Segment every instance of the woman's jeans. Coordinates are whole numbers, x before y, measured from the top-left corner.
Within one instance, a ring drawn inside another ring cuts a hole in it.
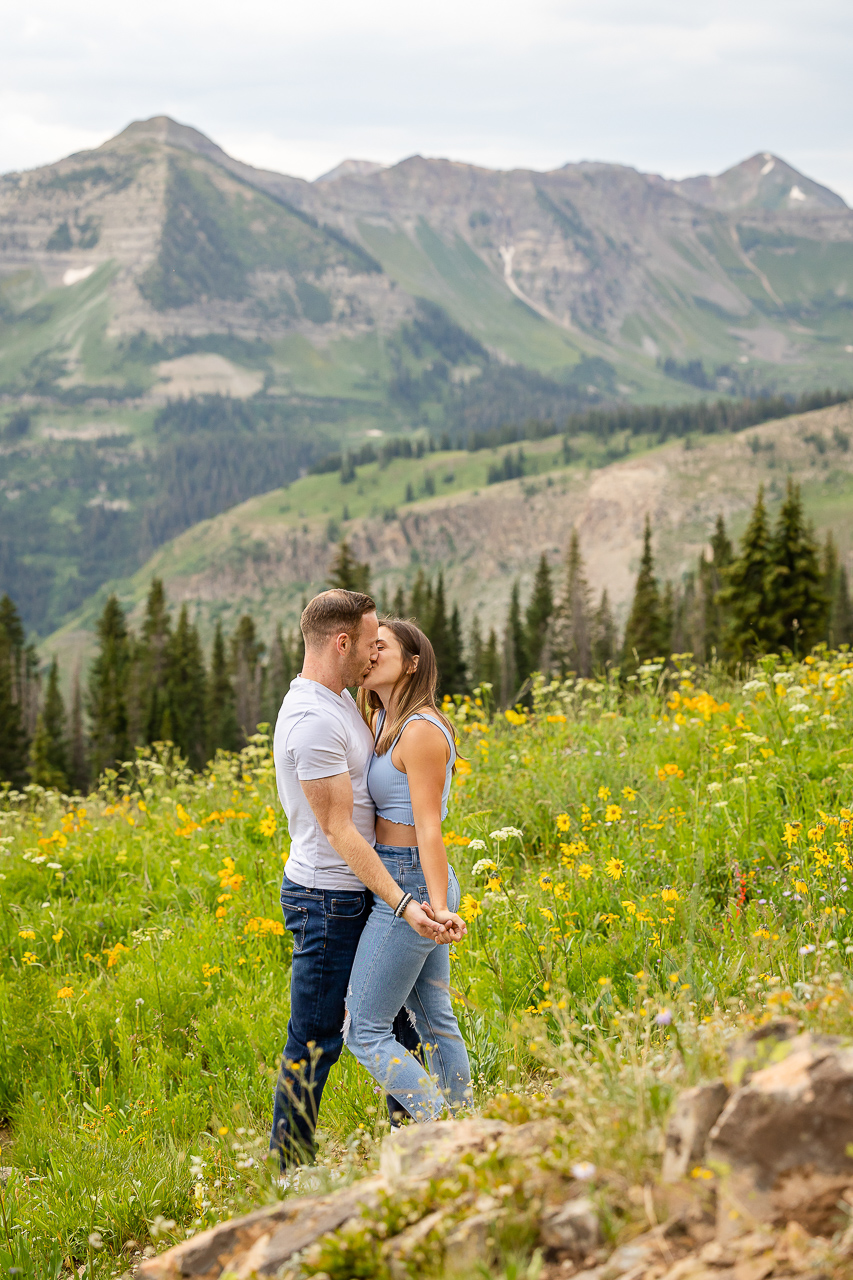
[[[351,1052],[416,1121],[436,1120],[448,1106],[455,1109],[470,1102],[470,1069],[467,1053],[451,1003],[449,947],[419,936],[404,919],[396,919],[391,908],[376,896],[358,945],[348,991],[344,1041]],[[417,848],[377,844],[375,850],[403,893],[410,892],[418,903],[429,899]],[[429,1071],[395,1038],[393,1024],[397,1011],[406,1008],[429,1065]],[[453,868],[449,869],[448,908],[458,910],[461,891]]]

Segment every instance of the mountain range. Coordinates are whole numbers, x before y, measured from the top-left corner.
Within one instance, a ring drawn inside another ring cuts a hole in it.
[[[678,402],[853,384],[853,213],[839,196],[764,152],[716,176],[671,181],[624,166],[586,162],[547,171],[500,171],[417,155],[390,167],[352,159],[312,182],[244,165],[196,130],[163,116],[133,124],[102,146],[32,171],[0,177],[0,587],[19,601],[29,626],[47,635],[107,581],[133,573],[170,538],[252,496],[291,482],[325,454],[383,436],[431,435],[453,446],[478,432],[531,418],[557,420],[600,406]]]

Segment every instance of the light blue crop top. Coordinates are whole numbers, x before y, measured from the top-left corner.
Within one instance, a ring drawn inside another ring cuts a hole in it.
[[[444,734],[449,744],[451,753],[446,769],[446,775],[442,795],[441,820],[447,816],[452,770],[457,754],[452,735],[438,718],[427,713],[415,713],[407,719],[388,751],[382,755],[373,754],[368,771],[368,787],[376,808],[377,816],[392,822],[414,826],[414,818],[407,775],[393,766],[392,753],[404,729],[412,720],[423,719],[437,725]],[[377,740],[381,733],[385,715],[384,709],[380,714],[376,735]]]

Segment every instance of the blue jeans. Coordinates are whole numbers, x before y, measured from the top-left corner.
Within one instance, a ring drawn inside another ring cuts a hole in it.
[[[330,1070],[342,1052],[346,996],[357,947],[371,911],[372,894],[368,891],[309,889],[290,881],[285,873],[281,888],[281,900],[286,926],[293,936],[291,983],[291,1005],[286,1044],[276,1087],[270,1149],[279,1152],[282,1166],[314,1160],[314,1135],[321,1098]],[[417,1050],[417,1037],[405,1014],[400,1014],[402,999],[395,1010],[397,1030],[410,1049]],[[405,930],[415,936],[407,924]]]
[[[419,936],[378,897],[374,897],[371,913],[359,941],[346,1002],[348,1015],[343,1039],[351,1052],[416,1121],[437,1119],[447,1107],[457,1108],[470,1102],[470,1069],[467,1053],[451,1003],[449,947]],[[399,882],[401,893],[410,891],[418,902],[428,901],[427,887],[416,847],[377,845],[376,851],[388,871]],[[394,1017],[401,1006],[405,1006],[424,1051],[430,1071],[412,1055],[395,1033]],[[449,868],[448,907],[457,911],[461,892],[453,868]]]

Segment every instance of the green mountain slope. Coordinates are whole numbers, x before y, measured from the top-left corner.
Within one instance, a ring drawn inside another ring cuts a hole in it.
[[[20,602],[27,624],[46,635],[108,579],[134,572],[164,541],[252,496],[292,481],[323,454],[381,435],[405,438],[422,431],[463,444],[471,433],[533,418],[557,421],[596,404],[681,402],[706,396],[850,386],[853,377],[853,215],[839,198],[772,157],[754,157],[721,176],[672,183],[616,165],[574,164],[548,173],[494,171],[416,156],[388,169],[346,164],[315,184],[251,168],[187,126],[159,117],[134,124],[103,146],[34,171],[0,177],[0,586]]]
[[[103,587],[67,625],[43,644],[45,652],[61,654],[67,666],[90,650],[94,624],[109,589],[117,591],[125,606],[139,610],[153,576],[163,577],[170,600],[187,604],[208,642],[216,619],[231,629],[245,610],[253,614],[268,638],[277,623],[295,626],[303,598],[322,588],[339,539],[346,536],[356,557],[372,564],[372,589],[391,598],[399,585],[410,585],[418,570],[444,573],[449,599],[458,603],[467,621],[478,612],[487,625],[502,625],[513,580],[528,593],[538,560],[544,553],[557,571],[573,527],[578,529],[593,589],[607,589],[619,620],[623,623],[633,588],[646,514],[652,519],[660,574],[679,582],[706,545],[718,513],[722,512],[733,535],[742,532],[758,486],[763,483],[771,509],[782,500],[789,474],[802,485],[806,508],[821,535],[831,528],[848,567],[853,553],[853,406],[850,402],[730,434],[696,437],[649,449],[637,438],[624,458],[611,462],[594,436],[579,440],[567,460],[559,437],[525,445],[526,475],[521,479],[488,483],[505,456],[517,457],[516,447],[474,452],[444,451],[359,465],[346,483],[339,472],[310,475],[199,524],[160,548],[136,574]]]

